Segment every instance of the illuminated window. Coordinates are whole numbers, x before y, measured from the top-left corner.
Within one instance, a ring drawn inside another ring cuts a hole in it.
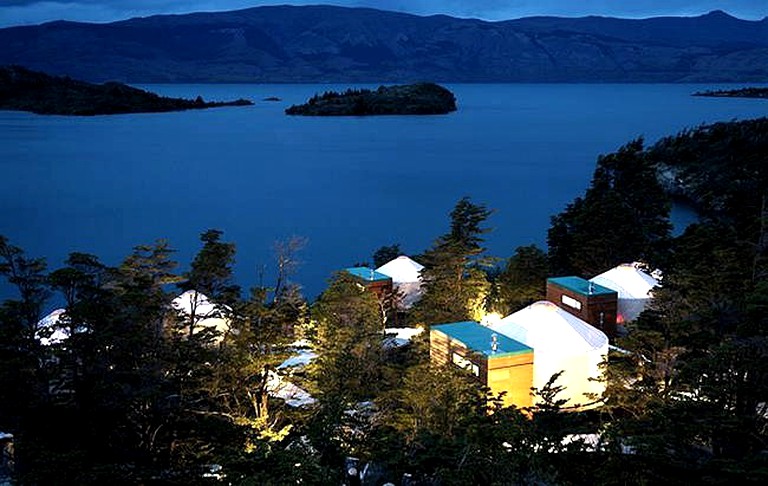
[[[570,307],[580,311],[582,307],[581,302],[566,295],[562,295],[561,299],[562,303]]]
[[[452,358],[452,362],[461,368],[466,369],[472,372],[475,376],[479,376],[479,367],[464,357],[456,353],[453,353]]]

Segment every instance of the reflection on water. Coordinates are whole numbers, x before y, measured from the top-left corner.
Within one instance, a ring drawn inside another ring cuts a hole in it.
[[[671,205],[670,217],[673,227],[673,236],[678,236],[683,233],[688,226],[698,221],[699,217],[698,213],[692,205],[688,203],[680,201],[676,201]]]
[[[449,85],[456,94],[460,111],[449,115],[423,117],[309,118],[284,116],[283,109],[318,92],[347,86],[287,85],[161,85],[148,87],[162,94],[212,100],[247,98],[257,101],[255,106],[175,113],[81,118],[47,117],[0,111],[0,232],[34,256],[47,256],[55,267],[72,251],[94,252],[110,264],[116,264],[136,245],[167,237],[185,265],[199,247],[198,234],[209,228],[219,228],[238,245],[237,278],[245,287],[257,283],[262,266],[267,265],[264,283],[270,283],[273,241],[300,234],[310,240],[301,258],[304,262],[296,278],[313,298],[333,271],[368,259],[376,248],[398,242],[406,252],[420,253],[447,229],[449,211],[463,195],[496,210],[488,224],[496,229],[487,235],[490,254],[507,258],[517,245],[544,244],[550,218],[587,188],[598,154],[610,152],[640,135],[649,142],[700,123],[764,115],[765,100],[691,97],[690,93],[719,86],[662,85]],[[678,229],[694,216],[677,206],[673,216]],[[279,96],[283,102],[260,102],[268,96]],[[9,292],[0,286],[0,299]]]

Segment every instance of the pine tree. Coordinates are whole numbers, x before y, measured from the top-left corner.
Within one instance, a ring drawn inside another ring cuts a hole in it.
[[[45,263],[43,259],[28,258],[21,248],[11,245],[7,239],[0,235],[0,274],[17,290],[18,298],[5,301],[0,307],[0,430],[13,434],[17,449],[15,456],[16,477],[21,478],[33,473],[38,465],[35,455],[23,446],[27,444],[34,445],[39,435],[38,431],[43,432],[51,417],[38,415],[48,412],[43,406],[51,400],[45,368],[46,354],[36,335],[38,319],[49,293],[46,284]]]
[[[50,295],[49,291],[46,285],[47,281],[46,271],[47,265],[43,258],[27,258],[22,249],[10,244],[5,236],[0,235],[0,275],[5,276],[10,284],[17,288],[19,299],[8,302],[7,305],[12,305],[18,313],[22,323],[29,332],[34,332],[41,316],[42,306]]]
[[[643,261],[653,266],[657,265],[669,241],[671,226],[669,219],[669,200],[656,177],[656,167],[643,149],[643,139],[638,139],[622,147],[615,153],[600,157],[590,186],[583,198],[578,198],[561,213],[553,217],[548,236],[549,255],[553,271],[559,274],[574,274],[589,277],[600,273],[619,264],[635,261]]]
[[[549,275],[549,267],[546,253],[534,245],[517,247],[514,255],[508,259],[506,266],[497,276],[494,283],[494,289],[495,293],[491,308],[503,315],[507,315],[545,297],[546,291],[546,280]]]
[[[483,257],[483,235],[490,230],[481,226],[493,212],[484,206],[475,204],[465,197],[458,202],[450,214],[451,218],[450,232],[438,238],[432,247],[423,256],[425,267],[421,274],[424,292],[422,299],[414,308],[415,321],[428,325],[474,319],[478,319],[485,306],[485,300],[490,287],[482,267],[490,265],[488,259]]]
[[[319,356],[311,365],[311,374],[313,393],[319,401],[319,407],[311,419],[310,436],[313,446],[317,448],[324,464],[340,467],[344,457],[354,451],[349,433],[360,426],[350,427],[350,422],[356,419],[356,414],[349,412],[358,408],[358,403],[373,399],[385,385],[382,342],[383,338],[383,326],[376,297],[348,273],[338,273],[312,307],[312,317],[316,322],[315,349]]]
[[[238,297],[239,289],[233,282],[233,268],[236,249],[234,244],[220,241],[223,234],[220,230],[211,229],[202,233],[200,237],[203,246],[193,260],[191,266],[190,271],[185,274],[186,280],[179,286],[184,290],[195,290],[204,294],[214,300],[225,304],[227,300]]]
[[[402,251],[399,244],[397,243],[392,245],[387,246],[383,246],[379,248],[373,253],[372,258],[374,267],[378,268],[401,255],[402,255]]]

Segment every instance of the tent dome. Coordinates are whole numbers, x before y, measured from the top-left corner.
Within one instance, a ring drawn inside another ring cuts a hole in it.
[[[217,306],[211,302],[207,296],[194,290],[188,290],[183,293],[172,300],[171,305],[175,310],[188,316],[192,314],[194,308],[195,317],[206,317],[214,315],[218,312]]]
[[[584,407],[595,402],[595,397],[599,397],[605,390],[605,382],[599,379],[602,373],[600,366],[607,356],[609,343],[608,338],[604,333],[548,301],[539,301],[491,325],[492,330],[533,348],[534,352],[533,387],[541,390],[555,373],[563,372],[554,384],[564,386],[564,390],[557,397],[566,400],[565,407]]]
[[[604,333],[554,304],[548,301],[539,301],[523,309],[506,317],[491,327],[496,331],[531,347],[536,351],[545,349],[568,354],[575,354],[599,350],[608,346],[608,338]]]
[[[401,255],[376,269],[377,272],[384,274],[390,277],[394,283],[411,283],[420,282],[420,272],[425,267],[407,256]]]
[[[644,271],[639,263],[629,263],[620,265],[594,277],[590,281],[616,291],[618,295],[618,312],[617,319],[619,323],[636,319],[643,311],[653,295],[653,289],[661,284],[658,280]]]
[[[619,299],[632,299],[651,298],[653,289],[660,284],[654,277],[643,271],[638,263],[621,264],[589,280],[592,282],[604,286],[616,291]]]
[[[177,297],[171,302],[171,306],[176,310],[181,317],[188,319],[194,312],[195,327],[194,334],[205,328],[215,330],[218,334],[213,341],[218,343],[223,339],[223,335],[230,330],[230,322],[226,315],[230,309],[226,306],[214,304],[207,296],[194,290],[188,290]]]
[[[53,311],[41,319],[37,325],[36,337],[42,345],[47,346],[64,342],[69,336],[69,331],[63,320],[66,310],[62,308]]]
[[[401,301],[397,303],[398,308],[405,310],[410,308],[422,297],[421,281],[420,272],[425,267],[407,256],[401,255],[375,270],[391,278],[394,286],[402,296]]]

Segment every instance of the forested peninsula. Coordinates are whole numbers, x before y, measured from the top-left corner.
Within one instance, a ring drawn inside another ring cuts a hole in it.
[[[227,102],[206,102],[200,97],[194,100],[166,97],[117,82],[109,82],[99,85],[29,70],[19,66],[8,66],[0,68],[0,109],[26,111],[37,114],[86,116],[137,113],[167,112],[230,106],[240,106],[253,105],[251,101],[243,99]]]
[[[694,96],[711,97],[747,98],[768,98],[768,88],[746,87],[748,88],[744,88],[729,90],[711,90],[694,93]]]
[[[432,83],[417,83],[413,84],[386,87],[382,86],[375,90],[361,89],[349,89],[340,93],[332,91],[314,95],[307,103],[300,105],[294,105],[286,109],[285,113],[289,115],[318,116],[359,116],[382,115],[423,115],[446,114],[457,110],[456,101],[454,94],[442,86]]]
[[[484,249],[493,211],[465,197],[457,202],[431,246],[411,255],[421,263],[422,298],[409,309],[392,310],[394,295],[365,289],[370,282],[340,270],[317,299],[308,302],[293,279],[300,240],[276,243],[276,280],[244,291],[234,277],[236,246],[215,229],[202,232],[199,251],[182,273],[167,240],[139,246],[118,265],[107,265],[95,255],[73,252],[60,268],[50,270],[44,258],[30,255],[0,235],[0,273],[17,292],[0,306],[0,438],[13,437],[13,480],[21,484],[391,484],[432,486],[478,484],[612,485],[617,484],[765,484],[768,479],[768,165],[768,118],[701,126],[664,139],[647,148],[641,138],[598,158],[592,179],[584,193],[553,218],[547,237],[548,251],[525,245],[498,259]],[[503,317],[545,297],[546,277],[569,275],[587,277],[633,260],[663,272],[648,307],[626,327],[602,368],[606,389],[595,409],[567,411],[560,396],[569,383],[556,372],[546,386],[530,390],[537,402],[528,407],[503,406],[500,396],[491,396],[472,370],[430,362],[429,328],[435,324],[477,320],[492,313]],[[670,199],[684,195],[698,206],[701,218],[676,237],[671,232]],[[426,331],[397,346],[383,330],[393,325]],[[374,267],[404,252],[397,244],[380,247],[372,256]],[[55,292],[67,308],[41,321]],[[182,291],[189,307],[177,306]],[[359,480],[364,469],[370,482]]]

